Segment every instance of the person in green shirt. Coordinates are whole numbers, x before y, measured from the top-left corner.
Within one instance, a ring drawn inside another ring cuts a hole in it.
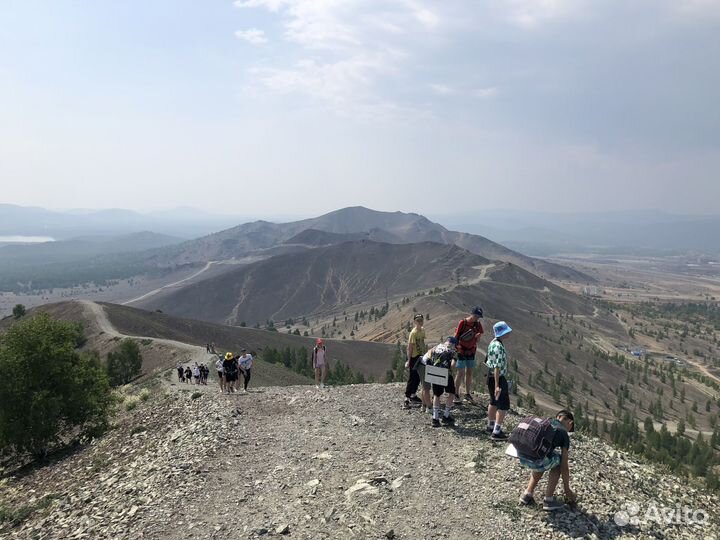
[[[493,328],[495,338],[489,343],[486,364],[488,368],[487,385],[490,398],[490,403],[488,407],[488,423],[487,430],[493,440],[505,440],[508,436],[502,430],[502,425],[507,412],[510,408],[509,391],[507,376],[507,356],[504,344],[512,330],[506,322],[498,321]]]

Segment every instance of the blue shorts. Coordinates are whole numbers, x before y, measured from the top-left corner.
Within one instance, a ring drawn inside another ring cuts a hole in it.
[[[475,355],[465,356],[459,356],[456,364],[457,369],[474,368],[476,367]]]

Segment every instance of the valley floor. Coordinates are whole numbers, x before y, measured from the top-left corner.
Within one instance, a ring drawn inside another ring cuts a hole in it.
[[[4,481],[0,487],[0,503],[4,507],[35,503],[37,510],[18,527],[0,526],[0,538],[7,539],[231,539],[286,536],[297,539],[340,538],[456,539],[621,538],[717,538],[719,497],[693,488],[594,439],[574,435],[571,450],[571,483],[581,499],[577,508],[548,515],[538,509],[518,508],[517,502],[528,476],[515,460],[504,455],[505,444],[494,444],[485,436],[483,407],[464,407],[457,412],[458,428],[431,428],[429,415],[400,409],[402,385],[359,385],[319,390],[305,386],[259,388],[248,394],[222,395],[214,385],[199,387],[178,384],[170,372],[157,381],[151,397],[120,416],[114,429],[93,444],[56,463]],[[708,513],[710,523],[691,525],[647,524],[619,526],[613,517],[634,502],[642,518],[650,507],[675,509],[678,504]]]

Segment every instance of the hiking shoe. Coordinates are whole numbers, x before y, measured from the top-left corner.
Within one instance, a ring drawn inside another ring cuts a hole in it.
[[[432,426],[433,428],[440,427],[440,420],[438,419],[432,419]]]
[[[494,429],[494,424],[493,426],[489,426],[489,425],[485,427],[485,432],[489,435],[491,435],[493,433]]]
[[[474,404],[474,400],[472,396],[470,394],[466,394],[464,397],[464,401],[468,403]]]
[[[536,502],[533,495],[528,493],[524,493],[520,498],[519,500],[519,504],[523,506],[533,506],[537,503]]]
[[[410,403],[411,402],[407,399],[406,399],[403,404],[401,408],[405,410],[409,409],[411,408]]]
[[[418,397],[415,395],[414,395],[409,398],[410,400],[411,401],[415,403],[422,403],[422,399]]]
[[[450,416],[445,417],[445,415],[442,419],[442,422],[444,425],[451,426],[455,424],[455,420],[454,417]]]
[[[549,512],[556,511],[562,509],[565,505],[564,503],[559,501],[554,497],[548,498],[546,497],[543,502],[543,510]]]
[[[492,441],[493,440],[506,440],[508,439],[508,435],[504,432],[502,430],[499,432],[493,432],[491,436]]]

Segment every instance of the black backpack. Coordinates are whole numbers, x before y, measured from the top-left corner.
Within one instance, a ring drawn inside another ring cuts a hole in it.
[[[516,428],[514,428],[509,437],[509,442],[516,448],[519,455],[532,460],[538,460],[543,459],[549,455],[553,449],[553,441],[555,430],[550,419],[531,416],[522,419]]]

